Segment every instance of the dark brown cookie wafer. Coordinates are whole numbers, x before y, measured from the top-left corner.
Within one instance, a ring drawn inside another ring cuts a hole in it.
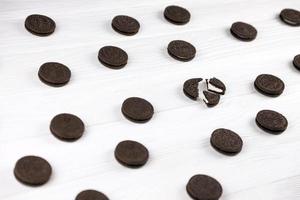
[[[50,86],[56,87],[60,87],[66,85],[69,81],[71,76],[71,72],[69,68],[66,66],[60,63],[54,62],[49,62],[45,63],[39,68],[38,75],[41,81]]]
[[[56,115],[51,121],[50,126],[50,130],[53,135],[58,138],[65,141],[73,141],[77,140],[83,135],[85,127],[84,124],[80,118],[76,116],[71,114],[64,113],[62,114]]]
[[[284,82],[279,78],[273,75],[267,74],[260,74],[256,79],[254,83],[255,88],[261,93],[268,96],[272,96],[275,97],[281,95],[284,90],[285,86]]]
[[[75,200],[109,200],[107,196],[104,194],[98,191],[94,190],[86,190],[81,192],[76,196]]]
[[[204,96],[203,100],[208,107],[212,107],[217,105],[219,103],[220,99],[220,95],[218,94],[207,91],[203,91]]]
[[[182,61],[189,61],[191,60],[195,57],[196,53],[196,48],[191,44],[185,41],[179,40],[173,40],[175,41],[170,42],[168,46],[168,51],[169,55],[177,60]]]
[[[210,142],[213,148],[219,152],[224,154],[227,155],[235,155],[239,153],[242,150],[243,142],[240,136],[234,132],[230,130],[221,128],[223,129],[218,129],[213,132],[210,139]]]
[[[47,36],[51,34],[55,31],[56,25],[54,21],[50,18],[46,16],[37,14],[33,14],[33,15],[28,16],[25,21],[25,28],[31,33],[38,36]]]
[[[139,22],[135,19],[129,16],[121,15],[117,15],[119,16],[114,17],[112,21],[112,28],[119,33],[130,36],[131,35],[135,35],[139,30],[140,26]]]
[[[293,64],[296,69],[300,71],[300,54],[298,55],[297,55],[294,57]]]
[[[223,95],[225,94],[226,88],[225,84],[220,80],[216,78],[212,78],[210,79],[206,79],[207,89],[208,91]]]
[[[191,17],[190,12],[186,9],[185,8],[173,5],[165,8],[164,13],[164,17],[170,22],[177,25],[183,25],[189,22]]]
[[[191,99],[196,101],[198,99],[199,95],[199,88],[198,90],[199,83],[204,79],[200,78],[194,78],[187,80],[184,82],[183,89],[184,94]]]
[[[300,26],[300,12],[298,10],[292,9],[283,9],[280,14],[280,19],[285,23],[292,26]]]
[[[209,176],[200,174],[192,177],[189,181],[186,187],[187,192],[190,196],[192,198],[195,200],[217,200],[221,197],[223,190],[221,184],[215,179]]]
[[[128,59],[128,56],[126,52],[122,49],[117,47],[111,46],[104,46],[106,47],[102,47],[99,51],[98,56],[99,61],[105,66],[112,69],[120,69],[124,67],[127,63]]]
[[[45,184],[50,178],[52,171],[52,169],[49,163],[44,159],[39,157],[33,156],[27,156],[18,160],[15,166],[14,170],[14,174],[17,179],[18,180],[26,185],[37,186]]]
[[[256,122],[259,127],[269,133],[274,134],[280,134],[286,130],[288,126],[288,122],[286,118],[281,114],[275,111],[269,110],[263,110],[259,112],[258,113],[256,117]]]
[[[151,103],[144,99],[137,97],[130,97],[124,101],[122,105],[122,109],[121,109],[124,116],[131,121],[138,123],[143,123],[149,121],[152,117],[154,113],[154,109]]]
[[[118,144],[115,150],[115,157],[119,163],[128,167],[129,167],[135,168],[143,166],[147,162],[149,157],[149,153],[146,147],[143,145],[135,141],[125,140],[127,141],[123,141]]]
[[[251,41],[255,39],[257,35],[257,30],[252,25],[242,22],[237,22],[233,23],[230,30],[233,36],[240,40],[245,41]]]

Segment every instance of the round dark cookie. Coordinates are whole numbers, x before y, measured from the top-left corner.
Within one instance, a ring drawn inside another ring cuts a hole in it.
[[[70,81],[71,73],[70,69],[66,66],[60,63],[54,62],[48,62],[46,63],[45,63],[39,68],[38,75],[41,81],[48,85],[55,87],[60,87],[65,85]]]
[[[124,67],[127,63],[128,59],[128,55],[127,54],[123,49],[113,46],[104,46],[106,47],[102,47],[99,51],[98,56],[99,61],[105,66],[112,69],[120,69]]]
[[[164,11],[164,15],[165,19],[166,19],[170,22],[177,25],[183,25],[189,22],[191,17],[190,12],[186,9],[185,8],[173,5],[166,7]]]
[[[118,144],[115,150],[115,157],[119,163],[128,167],[136,168],[145,165],[148,160],[149,157],[149,153],[146,147],[143,145],[135,141],[125,140],[127,141],[123,141]]]
[[[193,200],[217,200],[221,197],[223,190],[221,184],[215,179],[209,176],[200,174],[192,177],[189,181],[186,187],[187,192]]]
[[[86,190],[81,192],[76,196],[75,200],[109,200],[107,196],[104,194],[98,191],[94,190]]]
[[[293,9],[283,9],[280,14],[280,19],[285,23],[292,26],[300,26],[300,11]]]
[[[17,180],[18,180],[24,184],[34,186],[39,186],[45,184],[49,180],[52,173],[52,169],[50,165],[45,159],[35,156],[27,156],[18,160],[15,166],[14,170],[14,174]]]
[[[199,96],[199,89],[198,91],[199,82],[200,82],[204,79],[200,78],[191,78],[193,79],[189,79],[184,82],[183,89],[184,94],[191,99],[196,101]]]
[[[235,155],[241,152],[243,146],[243,142],[240,136],[234,132],[230,130],[221,128],[222,129],[218,129],[213,132],[210,139],[210,142],[213,148],[219,152],[224,154],[227,155]]]
[[[114,17],[112,21],[112,27],[115,31],[124,35],[128,35],[128,36],[136,34],[139,30],[140,29],[140,25],[138,21],[135,19],[129,16],[121,15],[117,15],[119,16]]]
[[[179,40],[175,40],[171,42],[170,42],[168,46],[168,52],[170,56],[177,60],[182,61],[188,61],[192,60],[195,56],[196,52],[196,48],[191,44],[185,41]]]
[[[294,58],[293,63],[294,67],[298,70],[300,70],[300,53],[298,56],[297,54]]]
[[[130,97],[123,102],[121,110],[124,116],[131,121],[138,123],[143,123],[149,121],[152,117],[154,113],[154,109],[151,103],[144,99],[137,97]]]
[[[233,36],[242,41],[251,41],[255,39],[257,35],[257,30],[252,25],[242,22],[236,22],[234,23],[233,23],[230,30]]]
[[[204,102],[208,107],[212,107],[216,106],[219,102],[220,100],[220,96],[219,94],[207,91],[203,91],[204,97],[203,102],[204,100]]]
[[[77,140],[83,135],[85,128],[84,124],[80,118],[76,116],[71,114],[64,113],[62,114],[56,115],[51,121],[50,126],[50,130],[53,135],[58,138],[65,141],[73,141]]]
[[[255,88],[261,93],[268,96],[273,96],[275,97],[281,95],[284,90],[285,86],[284,82],[279,78],[273,75],[267,74],[260,74],[256,79],[254,83]]]
[[[283,132],[287,129],[288,125],[288,121],[287,121],[286,117],[279,113],[275,111],[269,110],[263,110],[259,112],[258,111],[256,118],[256,122],[259,127],[265,131],[272,134],[279,134]]]
[[[38,36],[47,36],[51,34],[55,31],[56,25],[54,21],[50,18],[46,16],[37,14],[33,14],[33,15],[28,16],[25,21],[25,28],[31,33]]]

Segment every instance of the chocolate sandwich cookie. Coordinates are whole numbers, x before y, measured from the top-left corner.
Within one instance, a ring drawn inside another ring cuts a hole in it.
[[[192,199],[197,200],[217,200],[221,197],[223,190],[221,184],[215,179],[209,176],[200,174],[192,177],[189,181],[186,187],[187,192]]]
[[[300,71],[300,54],[298,55],[297,55],[294,57],[293,64],[296,69]]]
[[[51,34],[55,31],[56,25],[54,21],[50,18],[46,16],[37,14],[33,14],[33,15],[28,16],[25,21],[25,28],[31,33],[38,36],[47,36]]]
[[[267,74],[260,74],[256,79],[254,83],[255,88],[261,93],[268,96],[272,96],[275,97],[280,95],[283,93],[285,86],[284,82],[279,78],[273,75]]]
[[[283,9],[280,14],[280,19],[285,23],[292,26],[300,26],[300,11],[293,9]]]
[[[34,186],[39,186],[45,184],[50,178],[52,171],[52,169],[50,165],[45,159],[35,156],[27,156],[18,160],[15,166],[14,170],[14,174],[17,180],[18,180],[24,184]]]
[[[260,128],[269,133],[274,134],[280,134],[286,130],[288,126],[288,122],[286,118],[281,114],[275,111],[269,110],[263,110],[259,112],[258,113],[256,117],[256,123]]]
[[[223,95],[225,94],[226,88],[225,84],[220,80],[216,78],[212,78],[210,79],[206,79],[207,90],[211,92],[212,92]]]
[[[199,91],[198,86],[199,88],[199,83],[204,79],[200,78],[191,78],[193,79],[189,79],[184,82],[183,89],[184,94],[191,99],[195,101],[198,99],[199,95]]]
[[[146,147],[143,145],[135,141],[127,140],[125,141],[123,141],[118,144],[115,150],[115,157],[116,159],[119,163],[128,167],[135,168],[141,167],[141,166],[145,165],[148,160],[149,156],[149,153]]]
[[[121,110],[124,116],[128,119],[133,122],[140,123],[144,123],[150,120],[152,117],[154,113],[154,109],[151,103],[144,99],[137,97],[130,97],[123,102]]]
[[[255,39],[257,35],[257,30],[252,25],[242,22],[236,22],[234,23],[233,23],[230,30],[233,36],[242,41],[251,41]]]
[[[213,132],[210,139],[210,142],[213,148],[219,152],[224,154],[227,155],[235,155],[241,152],[243,146],[243,142],[240,136],[236,133],[230,130],[221,128],[222,129],[218,129]]]
[[[39,68],[38,75],[41,81],[46,84],[50,86],[56,87],[60,87],[65,85],[70,81],[71,73],[70,69],[66,66],[60,63],[54,62],[49,62],[45,63]]]
[[[126,52],[122,49],[118,47],[112,46],[104,46],[106,47],[102,47],[99,51],[98,56],[99,61],[105,66],[112,69],[120,69],[124,67],[127,63],[128,59],[128,56]]]
[[[112,28],[117,32],[121,34],[129,36],[134,35],[139,31],[140,27],[140,26],[139,22],[135,19],[129,16],[121,15],[117,15],[119,16],[114,17],[112,21]]]
[[[94,190],[86,190],[81,192],[76,196],[75,200],[109,200],[107,196],[104,194],[98,191]]]
[[[220,95],[212,92],[207,91],[203,91],[204,96],[203,99],[204,103],[209,107],[213,107],[217,105],[219,103],[220,99]]]
[[[71,114],[64,113],[62,114],[56,115],[51,121],[50,126],[50,130],[53,135],[59,139],[66,141],[73,141],[77,140],[83,135],[85,127],[84,124],[80,118],[76,116]]]
[[[166,7],[164,11],[164,15],[165,19],[174,24],[179,25],[183,25],[189,22],[191,17],[190,12],[186,9],[185,8],[173,5]]]
[[[196,52],[196,48],[191,44],[185,41],[179,40],[175,40],[171,42],[170,42],[168,46],[168,51],[169,55],[175,59],[180,61],[184,61],[186,62],[192,60],[195,56]]]

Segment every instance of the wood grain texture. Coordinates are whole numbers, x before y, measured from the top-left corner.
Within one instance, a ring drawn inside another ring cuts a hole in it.
[[[224,191],[221,200],[283,200],[300,200],[300,115],[299,111],[300,85],[300,72],[292,68],[292,60],[295,55],[300,53],[300,28],[287,26],[278,19],[279,12],[284,8],[300,9],[300,0],[176,0],[151,1],[147,0],[86,0],[53,0],[49,1],[27,0],[0,0],[0,92],[0,199],[11,200],[39,200],[58,200],[73,199],[82,190],[90,188],[100,190],[112,199],[135,200],[171,199],[176,200],[190,199],[185,190],[186,183],[193,174],[202,173],[213,176],[222,183]],[[191,101],[182,94],[182,84],[187,78],[198,77],[208,78],[215,76],[225,82],[228,89],[217,108],[207,109],[204,104]],[[54,173],[49,183],[43,187],[33,188],[22,185],[16,181],[13,175],[14,163],[21,157],[29,154],[44,156],[52,165]],[[52,136],[49,130],[49,124],[52,117],[61,112],[69,112],[77,115],[85,122],[87,129],[84,137],[74,143],[61,142]],[[115,161],[113,151],[118,142],[127,139],[136,140],[146,145],[151,153],[149,163],[141,169],[135,170],[124,168]],[[244,141],[243,151],[235,157],[226,157],[213,150],[209,143],[209,137],[213,130],[221,127],[231,129],[240,134]],[[151,101],[156,111],[152,120],[146,124],[134,124],[123,117],[120,110],[123,100],[131,96],[139,96]],[[39,66],[47,61],[62,62],[72,70],[72,78],[67,86],[60,88],[52,88],[41,83],[38,78],[37,73]],[[257,112],[262,109],[273,109],[285,115],[289,121],[289,126],[286,132],[278,136],[268,135],[256,127],[254,120]],[[98,50],[105,45],[116,45],[126,50],[129,56],[129,64],[123,69],[118,71],[105,68],[97,59]],[[27,16],[34,13],[46,14],[56,21],[57,28],[54,34],[49,37],[42,38],[31,35],[24,27],[24,21]],[[285,82],[286,88],[283,94],[277,98],[265,97],[254,90],[253,82],[259,73],[270,73],[278,76]],[[166,48],[170,40],[181,39],[191,42],[197,49],[197,55],[193,61],[186,63],[177,62],[167,54]],[[141,24],[140,33],[128,38],[113,31],[110,26],[111,19],[117,14],[125,14],[137,18]],[[165,7],[171,3],[186,7],[193,14],[190,23],[184,26],[176,26],[169,23],[164,19],[162,13]],[[245,21],[255,26],[258,30],[258,38],[250,43],[241,42],[232,37],[228,31],[234,21]]]

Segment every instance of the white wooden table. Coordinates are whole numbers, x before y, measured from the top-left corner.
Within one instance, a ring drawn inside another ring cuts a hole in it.
[[[278,19],[279,12],[284,8],[300,9],[299,0],[140,0],[83,0],[0,0],[0,154],[0,200],[58,200],[73,199],[82,190],[92,188],[103,192],[113,200],[167,200],[190,200],[184,188],[188,180],[192,175],[200,173],[211,175],[221,182],[224,190],[221,200],[300,200],[300,113],[299,109],[300,95],[300,72],[294,69],[291,63],[294,56],[300,53],[300,28],[287,26]],[[218,77],[226,83],[228,90],[217,107],[209,109],[203,103],[191,101],[182,94],[182,84],[187,78],[198,77],[208,78],[213,76]],[[54,170],[50,182],[41,187],[35,188],[24,186],[15,180],[13,170],[15,163],[20,157],[33,154],[44,157],[50,162]],[[49,123],[53,116],[63,112],[68,112],[80,116],[85,123],[87,129],[83,138],[73,143],[62,142],[53,137],[49,130]],[[126,139],[136,140],[148,146],[151,156],[149,162],[142,168],[135,170],[126,168],[118,164],[114,159],[113,152],[117,143]],[[209,144],[209,137],[213,130],[222,127],[232,129],[241,135],[244,141],[243,151],[235,157],[228,157],[215,152]],[[154,106],[156,111],[152,120],[145,124],[135,124],[125,119],[120,112],[120,107],[124,99],[131,96],[138,96],[148,99]],[[53,88],[45,85],[38,80],[37,71],[41,64],[50,61],[62,62],[72,70],[71,82],[67,86],[60,88]],[[286,132],[278,136],[270,135],[260,130],[253,120],[260,109],[273,109],[285,115],[289,121],[289,126]],[[116,45],[126,50],[129,55],[129,64],[121,70],[111,70],[101,65],[97,58],[98,50],[105,45]],[[43,38],[32,35],[24,29],[24,19],[33,12],[48,15],[56,21],[57,29],[53,35]],[[253,80],[261,73],[271,73],[283,79],[286,85],[283,95],[277,98],[264,97],[253,88]],[[166,48],[169,42],[175,39],[190,41],[197,49],[197,56],[193,61],[186,63],[176,61],[167,54]],[[110,24],[112,18],[120,13],[132,16],[139,20],[141,28],[137,35],[130,37],[122,36],[111,29]],[[172,4],[185,6],[192,14],[191,22],[184,26],[176,26],[169,23],[164,19],[162,13],[165,7]],[[238,41],[230,35],[229,28],[234,21],[243,21],[253,24],[258,30],[258,36],[255,41],[248,43]]]

